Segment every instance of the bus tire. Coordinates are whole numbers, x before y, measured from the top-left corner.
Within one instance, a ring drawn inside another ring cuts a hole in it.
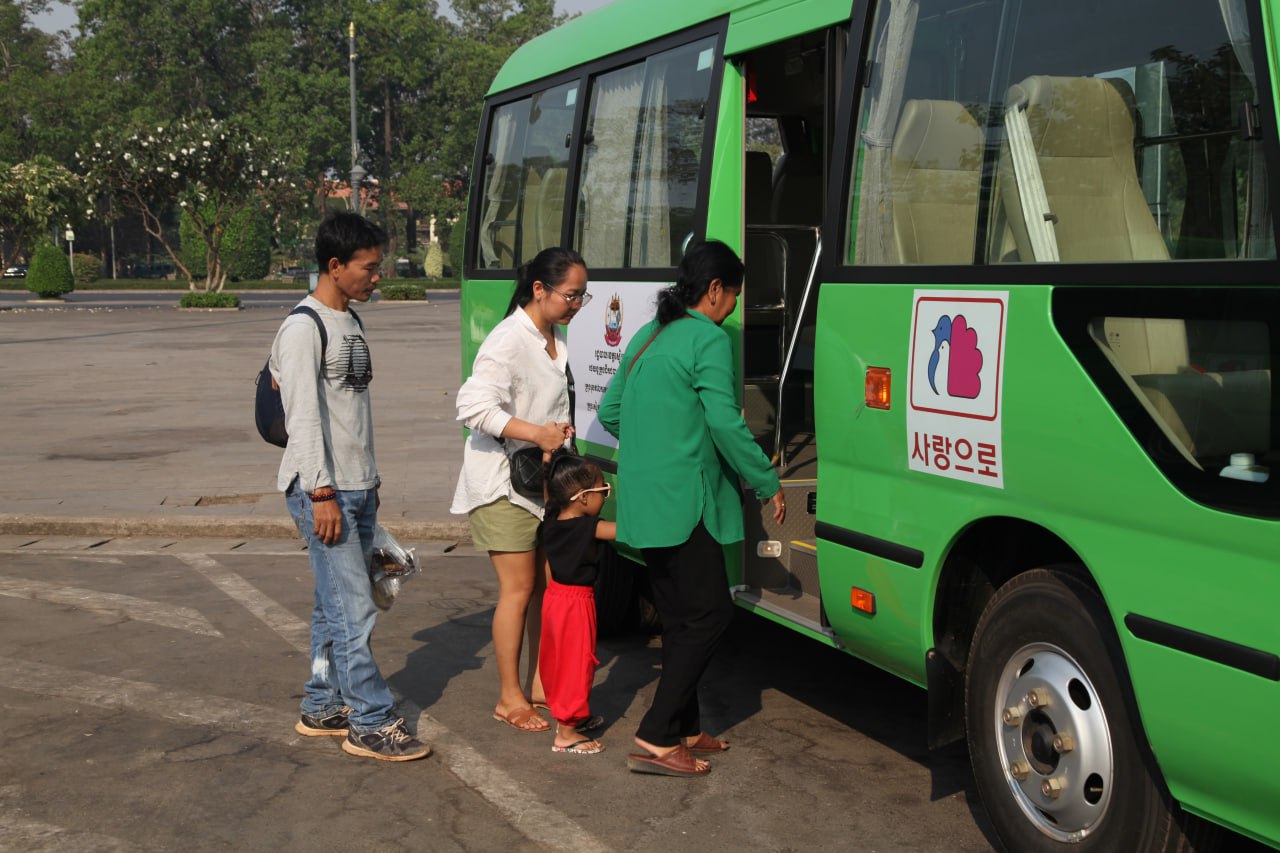
[[[988,602],[977,625],[965,677],[966,734],[977,788],[1002,844],[1011,851],[1183,851],[1203,848],[1184,831],[1187,821],[1168,794],[1140,728],[1119,641],[1105,605],[1095,591],[1071,572],[1079,567],[1061,566],[1031,570],[1008,581]],[[1209,845],[1213,838],[1206,823],[1195,823]]]

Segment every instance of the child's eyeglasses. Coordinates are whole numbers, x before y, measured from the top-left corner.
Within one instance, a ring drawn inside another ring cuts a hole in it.
[[[584,495],[589,493],[602,492],[606,500],[611,494],[612,486],[607,482],[603,486],[590,488],[581,490],[573,495],[570,499],[571,502],[577,500]]]

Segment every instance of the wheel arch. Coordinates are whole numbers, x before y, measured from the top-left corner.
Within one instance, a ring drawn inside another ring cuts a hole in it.
[[[939,747],[964,738],[964,671],[977,624],[984,608],[997,589],[1014,577],[1032,569],[1055,564],[1084,565],[1080,555],[1056,533],[1035,522],[1008,516],[995,516],[976,520],[957,534],[943,560],[934,593],[932,624],[932,643],[925,660],[928,691],[928,740],[930,747]],[[1099,587],[1086,568],[1078,576],[1097,591]]]

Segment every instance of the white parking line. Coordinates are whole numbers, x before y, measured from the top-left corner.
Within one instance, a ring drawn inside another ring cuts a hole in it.
[[[173,553],[174,557],[186,563],[204,576],[216,587],[259,619],[279,635],[295,649],[305,654],[310,653],[310,626],[237,574],[227,569],[207,555],[191,553]]]
[[[284,745],[294,745],[303,739],[292,730],[293,719],[278,710],[208,694],[161,688],[153,684],[0,656],[0,683],[11,689],[116,710],[126,710],[183,724],[209,726]]]
[[[221,638],[222,634],[199,612],[191,608],[171,605],[120,594],[58,585],[32,580],[0,577],[0,595],[72,606],[82,610],[113,616],[123,616],[131,620],[145,622],[202,635]]]
[[[418,733],[438,750],[436,754],[451,772],[505,816],[514,828],[536,843],[564,853],[601,853],[609,849],[564,814],[542,803],[536,793],[519,783],[463,741],[455,738],[445,726],[399,696],[401,713],[418,717]],[[222,566],[206,554],[173,554],[206,577],[216,586],[259,618],[298,650],[306,654],[310,652],[309,627],[238,575]]]

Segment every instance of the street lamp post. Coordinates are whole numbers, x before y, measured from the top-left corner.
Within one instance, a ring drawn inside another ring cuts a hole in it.
[[[355,28],[354,21],[350,21],[348,32],[349,50],[350,112],[351,162],[350,183],[351,187],[352,209],[356,212],[360,212],[360,184],[367,173],[359,164],[359,147],[357,133],[356,80],[356,65]]]
[[[74,243],[75,235],[69,222],[65,227],[64,236],[68,243],[69,247],[69,258],[70,272],[74,278]]]

